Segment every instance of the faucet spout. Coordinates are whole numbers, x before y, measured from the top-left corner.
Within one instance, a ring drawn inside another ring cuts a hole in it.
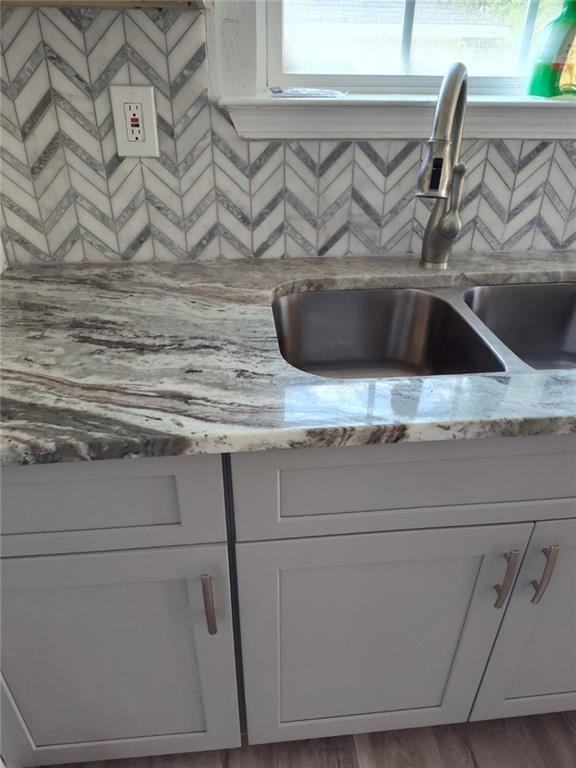
[[[462,63],[452,65],[441,85],[431,136],[427,144],[418,176],[418,196],[436,199],[423,239],[421,265],[427,268],[445,270],[452,245],[461,229],[461,221],[458,213],[460,204],[466,167],[459,161],[467,96],[467,69]]]

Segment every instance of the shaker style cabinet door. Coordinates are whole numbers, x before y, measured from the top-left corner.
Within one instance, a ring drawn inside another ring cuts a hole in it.
[[[225,545],[11,559],[2,561],[2,752],[10,766],[32,766],[63,762],[97,760],[237,746],[240,742],[227,554]]]
[[[468,718],[518,567],[533,525],[515,524],[237,544],[240,614],[249,743],[258,743],[464,721]]]
[[[471,718],[477,720],[576,709],[576,519],[537,523],[521,570],[508,606]]]

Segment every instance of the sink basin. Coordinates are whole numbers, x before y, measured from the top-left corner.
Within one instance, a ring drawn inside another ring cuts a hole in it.
[[[526,363],[537,369],[576,368],[576,283],[559,284],[534,284],[480,287],[467,291],[464,296],[466,303],[484,324],[511,350]]]
[[[331,378],[370,378],[504,371],[504,366],[488,344],[447,301],[424,291],[409,289],[382,289],[305,292],[280,296],[272,305],[281,354],[288,363],[304,371]]]

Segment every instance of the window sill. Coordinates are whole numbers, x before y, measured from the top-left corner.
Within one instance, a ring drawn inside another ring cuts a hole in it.
[[[344,138],[356,139],[381,138],[427,138],[430,133],[437,99],[430,96],[363,95],[353,94],[338,98],[281,98],[264,95],[256,97],[220,98],[219,105],[228,112],[239,136],[251,139],[321,139]],[[576,139],[576,99],[541,100],[532,98],[488,97],[469,97],[466,116],[464,136],[470,138]]]

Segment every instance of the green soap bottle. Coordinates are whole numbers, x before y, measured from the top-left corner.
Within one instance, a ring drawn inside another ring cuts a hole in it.
[[[562,10],[559,16],[546,25],[544,29],[540,48],[536,56],[528,86],[527,94],[536,96],[551,97],[572,94],[576,96],[576,0],[565,0]]]

